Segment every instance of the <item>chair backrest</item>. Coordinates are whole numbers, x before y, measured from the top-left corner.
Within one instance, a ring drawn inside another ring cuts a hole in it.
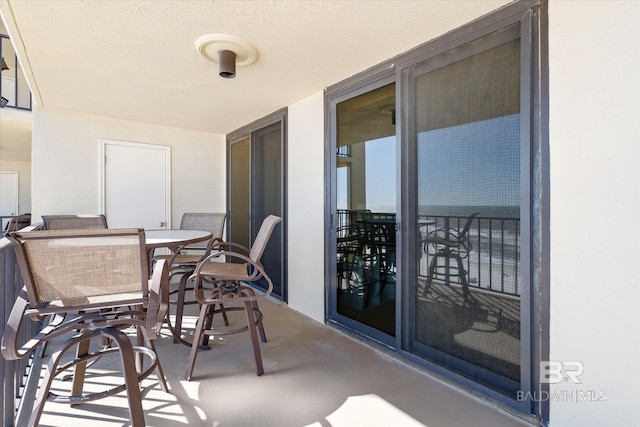
[[[458,236],[458,238],[462,240],[462,239],[466,238],[466,236],[475,217],[479,215],[479,212],[475,212],[477,213],[474,213],[468,217],[463,228],[460,232]]]
[[[12,231],[16,231],[28,226],[31,224],[31,213],[26,213],[10,219],[7,224],[4,231],[8,232]]]
[[[281,221],[280,217],[274,215],[270,215],[264,219],[250,250],[249,257],[253,262],[259,263],[261,257],[265,250],[275,226]]]
[[[209,231],[212,234],[212,239],[222,240],[227,214],[225,213],[184,213],[182,217],[180,229]],[[207,247],[207,242],[203,242],[189,245],[189,248],[203,248]]]
[[[108,229],[105,215],[101,214],[91,214],[87,215],[42,215],[45,230],[59,230],[82,229]]]
[[[119,295],[122,302],[122,296],[126,295],[132,300],[146,295],[148,291],[149,267],[144,231],[136,229],[88,229],[86,230],[51,230],[9,233],[8,237],[13,243],[25,286],[27,290],[30,308],[44,312],[69,311],[69,306],[81,308],[103,307],[108,305],[109,296]]]

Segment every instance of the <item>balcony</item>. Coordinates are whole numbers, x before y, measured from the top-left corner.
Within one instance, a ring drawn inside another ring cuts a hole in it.
[[[174,344],[168,330],[157,342],[158,350],[172,394],[161,391],[153,374],[142,383],[147,426],[203,425],[252,426],[371,426],[380,425],[425,426],[478,425],[507,426],[530,425],[528,421],[512,415],[490,402],[451,385],[418,367],[399,360],[390,351],[356,339],[332,327],[318,323],[276,301],[268,300],[262,306],[268,343],[262,345],[265,375],[256,377],[249,340],[243,333],[215,341],[211,350],[200,352],[192,381],[184,381],[184,375],[189,349],[181,344]],[[41,424],[49,426],[120,426],[128,424],[127,400],[123,393],[96,402],[73,406],[47,402]],[[21,415],[27,414],[42,366],[46,364],[46,358],[35,354],[29,367],[13,362],[4,362],[5,395],[1,399],[5,404],[4,413],[5,425],[21,425]],[[15,289],[21,284],[12,282],[16,276],[13,252],[5,240],[0,240],[0,249],[5,306],[4,316],[8,315]],[[91,369],[98,375],[88,376],[87,387],[96,388],[120,382],[120,377],[108,360],[102,360]],[[188,306],[185,328],[193,328],[196,316],[195,306]],[[55,391],[62,392],[70,383],[56,380]],[[12,401],[18,402],[18,418],[14,421]],[[19,398],[14,400],[9,394],[13,389]]]
[[[0,80],[0,95],[2,98],[0,101],[0,108],[9,108],[17,110],[28,111],[32,111],[32,98],[30,90],[25,78],[21,65],[10,42],[9,36],[0,32],[0,56],[4,60],[3,68]]]

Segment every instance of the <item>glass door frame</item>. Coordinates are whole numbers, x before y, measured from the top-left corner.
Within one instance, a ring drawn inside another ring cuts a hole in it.
[[[280,214],[282,221],[278,227],[282,233],[274,232],[271,239],[278,239],[281,250],[280,274],[282,278],[279,295],[274,291],[271,296],[286,303],[288,299],[287,262],[287,161],[287,114],[288,110],[284,108],[230,133],[226,136],[227,152],[226,158],[227,188],[227,201],[228,225],[231,220],[231,187],[232,183],[231,168],[231,145],[249,139],[249,184],[250,188],[249,207],[249,235],[251,245],[263,220],[258,221],[253,217],[254,209],[253,205],[259,196],[254,193],[253,184],[256,179],[255,175],[254,158],[256,138],[265,129],[276,124],[280,125],[281,139],[280,152],[281,160],[281,175],[280,192],[282,196],[280,204]],[[228,239],[233,242],[233,236],[228,234]],[[228,233],[232,232],[231,227],[227,227]]]
[[[325,259],[327,259],[326,301],[327,307],[327,322],[331,323],[363,335],[390,348],[396,348],[396,338],[373,327],[364,324],[338,313],[337,293],[338,287],[336,262],[330,262],[336,259],[337,227],[337,164],[336,157],[337,124],[336,120],[337,106],[340,103],[396,82],[395,71],[387,69],[385,72],[372,74],[364,83],[356,88],[349,86],[342,88],[336,92],[327,92],[325,105],[330,139],[327,144],[326,165],[326,173],[328,185],[327,197],[325,205],[329,222],[329,232],[325,234]],[[398,137],[396,131],[396,182],[399,182],[399,156]],[[400,292],[396,286],[396,322],[395,329],[397,337],[398,331],[398,299]],[[395,279],[399,284],[401,279],[398,271]],[[399,194],[396,193],[396,206],[399,206]],[[395,263],[399,263],[398,254]],[[399,218],[399,211],[397,211],[397,218]],[[396,88],[396,101],[397,99],[397,86]]]
[[[529,221],[532,216],[531,210],[533,165],[531,155],[533,144],[531,133],[531,116],[533,111],[530,92],[526,88],[532,88],[531,63],[532,59],[531,44],[531,13],[526,13],[507,21],[503,21],[499,27],[491,27],[469,34],[466,38],[458,39],[454,46],[444,44],[440,49],[434,49],[407,62],[398,67],[401,110],[405,116],[400,117],[402,140],[404,169],[402,179],[402,209],[406,213],[403,218],[406,224],[417,224],[415,201],[417,196],[416,179],[417,170],[411,166],[411,161],[416,155],[416,124],[412,114],[415,103],[413,96],[415,79],[432,69],[467,58],[513,39],[510,34],[503,34],[493,37],[500,31],[519,23],[519,36],[521,52],[520,69],[520,220],[521,227],[520,258],[521,287],[520,322],[520,390],[530,390],[532,377],[530,357],[532,348],[531,343],[533,335],[529,328],[532,324],[532,313],[530,309],[532,268],[531,247],[532,232]],[[530,413],[531,402],[518,402],[493,389],[456,372],[452,369],[423,357],[416,356],[407,349],[412,338],[409,334],[411,328],[406,327],[397,348],[399,354],[459,383],[505,403],[525,413]],[[415,263],[410,255],[416,244],[413,233],[407,233],[399,252],[406,254],[401,269],[409,280],[417,275]],[[412,300],[414,294],[410,288],[414,285],[405,284],[404,289],[408,291],[402,297],[402,323],[408,326],[414,317]],[[484,38],[489,38],[488,42],[483,42],[478,46],[464,49],[446,56],[446,62],[423,66],[431,59],[465,45]],[[454,364],[471,365],[452,356],[448,359]],[[440,357],[446,356],[443,352]]]

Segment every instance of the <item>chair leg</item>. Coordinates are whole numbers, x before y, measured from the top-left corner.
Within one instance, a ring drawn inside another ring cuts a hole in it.
[[[74,370],[72,384],[71,395],[76,396],[82,395],[86,372],[87,362],[81,362],[74,366]],[[77,347],[76,354],[76,358],[81,358],[89,353],[90,340],[84,340],[79,342]]]
[[[144,414],[142,406],[142,397],[138,380],[138,373],[135,366],[135,358],[131,342],[126,334],[114,328],[104,328],[101,333],[110,337],[115,344],[119,347],[121,358],[125,383],[127,392],[127,396],[130,413],[132,427],[145,427],[145,423]]]
[[[170,393],[170,390],[166,381],[166,377],[165,377],[163,369],[160,362],[154,341],[146,339],[146,345],[155,353],[156,357],[156,366],[155,370],[158,378],[158,381],[164,392]]]
[[[262,320],[261,318],[257,324],[257,325],[260,336],[262,342],[265,343],[267,342],[266,336]],[[253,308],[259,312],[260,312],[259,308],[258,303],[257,301],[253,301],[253,305],[252,303]]]
[[[258,339],[257,327],[256,323],[255,314],[253,308],[252,302],[248,301],[244,302],[248,325],[248,329],[251,337],[255,360],[256,362],[256,371],[258,376],[262,375],[264,372],[260,349]]]
[[[195,363],[201,340],[205,329],[205,325],[206,319],[210,305],[204,304],[201,307],[199,317],[197,322],[192,345],[191,348],[189,360],[185,376],[186,381],[190,381],[191,379]]]
[[[430,262],[427,274],[426,284],[425,291],[429,291],[430,288],[432,284],[433,279],[433,275],[434,275],[437,268],[437,262],[439,257],[441,256],[440,253],[435,253],[432,257],[431,261]]]
[[[464,301],[467,302],[469,297],[469,292],[467,279],[466,277],[467,273],[463,266],[463,262],[461,258],[457,253],[452,255],[456,260],[458,271],[458,276],[460,277],[461,285],[462,285]]]
[[[136,367],[133,347],[127,335],[123,332],[115,328],[107,328],[100,330],[99,335],[109,337],[112,343],[118,346],[121,357],[124,377],[131,419],[131,427],[145,427],[144,413],[142,407],[142,400]],[[47,369],[40,386],[29,422],[28,426],[38,426],[46,402],[49,396],[52,383],[58,373],[58,366],[66,352],[74,345],[78,345],[79,350],[75,354],[86,355],[84,348],[89,346],[91,338],[96,336],[97,331],[84,336],[71,338],[64,345],[51,355],[48,364]],[[76,397],[80,402],[82,395],[81,386],[79,394],[72,392],[71,401]],[[76,388],[75,384],[79,377],[74,376],[74,382],[72,389]],[[87,364],[85,362],[80,362],[75,366]]]
[[[205,331],[211,329],[213,322],[213,317],[215,314],[215,310],[216,304],[208,305],[207,313],[205,317],[205,322],[204,329]],[[202,340],[202,347],[209,348],[209,335],[205,334]],[[222,312],[224,316],[226,321],[226,313],[223,310]],[[224,308],[220,305],[221,310]],[[226,322],[225,325],[229,325]]]
[[[38,426],[44,407],[44,405],[48,398],[52,382],[58,372],[57,373],[58,367],[62,357],[73,345],[80,344],[90,341],[91,336],[84,338],[73,338],[67,341],[63,347],[51,354],[46,371],[44,375],[38,391],[28,425],[31,426]]]
[[[175,335],[181,336],[181,329],[185,298],[186,288],[187,283],[189,274],[183,274],[180,280],[178,291],[178,298],[176,304],[176,315],[175,319],[174,326]],[[175,336],[173,342],[177,344],[178,340]]]

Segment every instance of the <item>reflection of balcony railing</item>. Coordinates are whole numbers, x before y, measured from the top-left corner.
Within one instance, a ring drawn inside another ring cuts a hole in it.
[[[471,224],[468,235],[470,246],[469,254],[462,260],[465,271],[469,288],[473,289],[518,297],[521,291],[520,278],[519,248],[520,240],[520,218],[510,218],[477,216]],[[434,255],[424,251],[424,241],[429,233],[440,228],[461,230],[468,217],[464,216],[454,216],[426,215],[419,218],[420,226],[416,227],[420,232],[420,256],[418,264],[418,275],[420,279],[427,279],[429,265]],[[338,230],[354,225],[358,228],[362,218],[374,214],[365,210],[356,211],[338,210],[337,215],[337,226]],[[440,270],[448,272],[445,276],[441,275],[431,278],[436,282],[445,283],[456,278],[453,271],[449,277],[449,270],[453,270],[455,262],[446,265],[447,260],[439,260],[443,264]]]
[[[520,296],[520,267],[519,263],[520,225],[520,218],[485,217],[477,216],[471,224],[468,237],[470,244],[469,255],[462,261],[467,274],[469,288],[516,296]],[[421,228],[423,240],[429,232],[439,228],[451,228],[455,230],[460,230],[468,217],[448,216],[425,216],[420,219],[435,221],[435,223]],[[419,276],[426,276],[432,255],[423,251],[419,264]],[[434,280],[438,280],[437,276]]]
[[[32,111],[32,96],[21,67],[11,45],[8,35],[0,34],[0,57],[4,58],[9,68],[10,69],[2,71],[0,81],[0,96],[6,100],[6,104],[4,108],[13,108],[19,110]]]

